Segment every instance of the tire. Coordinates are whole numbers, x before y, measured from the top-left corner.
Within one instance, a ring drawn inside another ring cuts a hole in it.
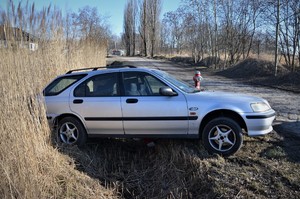
[[[70,145],[76,145],[80,147],[84,145],[85,145],[87,138],[87,134],[85,129],[81,122],[76,118],[72,117],[66,117],[59,121],[58,125],[57,134],[60,141],[65,144]]]
[[[219,117],[210,121],[204,128],[202,135],[202,141],[204,146],[208,152],[213,154],[215,153],[224,156],[228,156],[232,155],[238,151],[241,147],[243,142],[242,130],[240,126],[238,123],[231,119],[226,117]]]

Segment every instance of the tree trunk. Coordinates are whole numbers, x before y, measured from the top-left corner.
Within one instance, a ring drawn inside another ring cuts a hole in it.
[[[280,14],[280,0],[277,0],[277,8],[276,23],[276,35],[275,44],[276,42],[275,46],[276,44],[275,49],[275,71],[274,75],[277,76],[278,60],[278,42],[279,32],[279,28],[280,18],[279,20]]]

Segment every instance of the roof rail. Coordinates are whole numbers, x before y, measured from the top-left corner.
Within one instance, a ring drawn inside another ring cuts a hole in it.
[[[110,69],[123,68],[127,68],[125,67],[132,68],[136,68],[136,66],[128,65],[108,65],[106,66],[99,67],[83,68],[70,70],[65,74],[71,74],[73,72],[81,71],[90,70],[94,71],[100,69]]]
[[[105,69],[108,67],[95,67],[91,68],[83,68],[70,70],[65,74],[71,74],[72,72],[81,71],[90,70],[94,71],[100,69],[101,68]]]

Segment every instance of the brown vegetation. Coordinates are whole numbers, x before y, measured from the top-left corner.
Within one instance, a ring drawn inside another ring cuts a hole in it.
[[[0,194],[1,198],[76,198],[80,197],[97,198],[105,198],[113,196],[113,191],[103,188],[98,181],[92,179],[75,169],[74,161],[70,157],[60,154],[51,144],[50,137],[51,133],[46,120],[44,107],[41,99],[37,98],[45,84],[58,74],[62,73],[69,69],[71,65],[76,66],[87,66],[83,60],[93,60],[94,50],[91,48],[88,54],[75,52],[75,55],[71,57],[72,62],[68,62],[61,49],[56,45],[48,45],[46,49],[32,52],[26,49],[0,49],[0,92],[1,96],[0,101],[1,106],[0,117],[0,130],[1,134],[0,147]],[[102,49],[102,60],[104,60],[105,53]]]
[[[58,75],[72,68],[105,65],[106,48],[101,42],[96,45],[90,40],[80,40],[74,41],[62,39],[61,26],[56,27],[52,26],[52,32],[47,32],[50,38],[40,32],[38,40],[39,47],[37,51],[32,51],[20,44],[30,41],[24,36],[16,37],[9,35],[11,25],[7,17],[15,17],[15,23],[20,23],[19,19],[27,17],[21,13],[23,12],[21,5],[18,5],[18,15],[14,16],[6,13],[2,13],[4,23],[1,34],[4,45],[0,49],[0,102],[1,106],[0,113],[0,176],[1,180],[0,185],[0,198],[112,198],[116,197],[114,190],[109,188],[105,188],[96,180],[77,170],[73,159],[68,156],[62,154],[52,145],[51,138],[51,132],[49,128],[45,114],[45,109],[41,95],[42,88],[52,79]],[[43,24],[48,18],[54,15],[52,9],[44,10],[41,16],[35,11],[33,5],[26,13],[32,13],[32,17],[35,17],[36,23],[44,27]],[[15,30],[25,32],[25,24],[24,27]],[[11,9],[16,9],[11,2]]]
[[[243,149],[235,155],[225,159],[221,157],[208,154],[199,141],[181,140],[157,140],[155,148],[148,148],[142,141],[138,141],[118,139],[100,139],[89,144],[83,149],[79,150],[76,148],[62,148],[61,151],[74,159],[78,169],[93,177],[114,187],[120,192],[122,198],[242,198],[296,198],[299,193],[300,185],[300,177],[298,172],[300,156],[293,151],[299,151],[299,139],[295,139],[291,137],[281,137],[275,131],[273,133],[263,138],[245,138]]]

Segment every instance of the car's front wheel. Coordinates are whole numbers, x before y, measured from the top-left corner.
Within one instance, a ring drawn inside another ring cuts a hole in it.
[[[73,117],[66,117],[59,121],[58,126],[57,132],[59,137],[60,141],[66,144],[71,145],[83,146],[85,144],[87,137],[86,131],[85,129],[79,120]]]
[[[229,118],[225,117],[220,117],[214,119],[207,123],[207,124],[204,128],[202,135],[202,140],[205,148],[211,153],[215,153],[219,154],[223,156],[229,156],[233,154],[239,150],[241,148],[243,140],[241,127],[233,120]]]

